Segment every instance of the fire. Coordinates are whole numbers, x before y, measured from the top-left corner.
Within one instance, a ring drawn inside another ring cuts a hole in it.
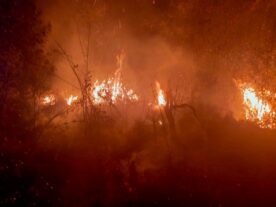
[[[78,96],[70,95],[66,100],[67,105],[70,106],[75,102],[78,100]]]
[[[134,91],[133,89],[129,89],[125,87],[122,81],[121,74],[121,73],[123,66],[123,62],[125,57],[125,53],[123,52],[115,58],[117,58],[117,69],[113,77],[107,79],[102,81],[97,80],[93,82],[93,81],[88,85],[92,85],[86,90],[88,90],[89,98],[91,102],[88,102],[93,105],[106,104],[116,104],[120,102],[127,102],[125,101],[135,102],[139,100],[138,96]],[[51,96],[45,96],[43,100],[43,105],[55,105],[55,99],[54,95],[49,95]],[[70,106],[75,102],[79,100],[78,96],[70,95],[69,97],[65,99],[68,106]]]
[[[134,91],[133,89],[129,89],[124,86],[122,80],[121,82],[121,78],[120,71],[116,71],[114,77],[101,81],[101,82],[97,80],[92,84],[92,88],[90,90],[90,95],[91,101],[93,105],[106,104],[111,104],[109,103],[115,104],[120,102],[124,102],[128,101],[131,102],[135,102],[139,100],[138,96]],[[44,105],[54,105],[56,104],[56,100],[55,96],[51,94],[44,97],[42,99],[41,103]],[[70,95],[69,97],[65,99],[66,102],[68,106],[70,106],[75,102],[79,100],[79,96]]]
[[[101,82],[97,80],[94,82],[93,87],[91,93],[91,97],[93,104],[97,105],[102,104],[111,104],[109,103],[115,104],[118,102],[130,101],[135,102],[133,101],[138,101],[138,97],[136,93],[135,93],[133,89],[127,89],[123,84],[121,76],[121,72],[123,67],[123,63],[125,58],[125,53],[123,52],[115,58],[117,58],[117,69],[113,77],[109,78],[106,80],[101,81]]]
[[[166,101],[164,95],[164,93],[162,89],[160,89],[158,93],[158,105],[161,106],[165,106],[166,105]]]
[[[270,113],[271,112],[271,108],[269,104],[261,99],[257,97],[255,90],[252,88],[246,88],[244,91],[244,104],[246,104],[249,108],[251,110],[246,110],[246,119],[253,119],[257,118],[260,122],[263,119],[266,113]]]
[[[51,106],[55,105],[56,100],[54,95],[52,94],[48,95],[47,95],[41,98],[43,99],[41,101],[43,105],[51,105]]]
[[[276,97],[269,91],[267,90],[262,90],[261,92],[257,91],[252,87],[248,86],[245,84],[239,84],[243,97],[243,101],[245,117],[246,120],[251,121],[256,123],[262,128],[276,128],[276,116],[276,112],[273,110],[272,105],[268,100],[271,100]]]
[[[96,104],[100,104],[104,102],[104,99],[107,95],[107,90],[105,89],[107,89],[106,85],[107,85],[105,81],[104,81],[100,83],[99,82],[97,79],[94,84],[94,88],[93,88],[92,92],[91,96],[92,94],[93,103]]]
[[[136,93],[135,93],[133,89],[127,89],[123,84],[121,80],[121,76],[120,71],[116,71],[114,77],[104,80],[100,82],[97,80],[95,81],[92,89],[91,96],[93,104],[97,105],[99,104],[110,103],[115,104],[120,101],[138,101],[138,97]]]
[[[160,86],[159,82],[156,82],[157,98],[157,103],[159,107],[163,107],[166,106],[167,103],[164,95],[164,91],[160,88]]]

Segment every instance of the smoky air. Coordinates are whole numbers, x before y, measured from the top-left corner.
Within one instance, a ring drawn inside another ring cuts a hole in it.
[[[276,146],[276,2],[272,0],[228,0],[222,1],[202,0],[25,0],[0,0],[0,206],[187,206],[275,206],[276,172],[275,160]]]

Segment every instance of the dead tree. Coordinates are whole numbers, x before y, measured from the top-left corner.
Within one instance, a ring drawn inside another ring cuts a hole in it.
[[[59,49],[61,53],[65,58],[68,64],[76,78],[78,82],[79,86],[82,96],[82,100],[81,104],[83,113],[83,116],[84,120],[87,120],[87,116],[86,118],[88,111],[86,102],[87,98],[87,90],[86,86],[82,81],[77,71],[78,67],[78,64],[75,64],[72,59],[66,52],[62,46],[57,42],[56,43],[56,44]]]
[[[198,116],[195,108],[190,104],[183,102],[183,100],[177,98],[179,95],[179,91],[177,87],[175,88],[174,93],[172,90],[169,83],[168,91],[167,89],[166,94],[166,102],[165,106],[161,107],[159,107],[159,116],[162,121],[164,130],[165,133],[169,132],[170,137],[174,137],[177,135],[176,130],[176,126],[175,113],[176,115],[178,109],[187,109],[191,111],[194,117],[202,128],[202,124]],[[154,91],[155,95],[155,101],[156,99],[156,94]]]

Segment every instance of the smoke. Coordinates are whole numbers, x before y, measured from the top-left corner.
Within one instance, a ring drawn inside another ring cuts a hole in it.
[[[57,42],[60,44],[78,67],[81,74],[86,74],[87,64],[93,79],[99,79],[106,78],[116,71],[116,56],[123,51],[126,55],[122,73],[125,82],[137,91],[143,97],[149,100],[152,92],[152,84],[157,79],[165,87],[179,88],[186,97],[185,102],[198,101],[208,105],[212,105],[224,114],[236,112],[238,92],[233,82],[233,78],[253,78],[252,81],[265,79],[264,72],[275,66],[273,59],[275,55],[275,19],[275,4],[271,1],[266,1],[262,4],[258,1],[226,1],[222,2],[202,1],[190,1],[136,0],[131,2],[124,0],[115,1],[101,0],[72,0],[68,1],[60,0],[56,1],[39,1],[39,5],[43,11],[45,21],[50,22],[52,30],[49,35],[48,50],[57,52]],[[55,64],[57,69],[57,77],[53,85],[55,91],[69,91],[76,90],[77,82],[64,57],[56,52]]]
[[[270,152],[275,149],[275,145],[267,146],[274,137],[274,133],[258,131],[254,126],[237,123],[232,117],[239,118],[241,103],[239,92],[232,79],[247,80],[260,83],[266,80],[269,85],[272,81],[265,74],[275,68],[275,13],[275,3],[271,1],[231,0],[219,1],[190,0],[186,1],[176,0],[60,0],[44,1],[40,0],[39,5],[42,9],[45,21],[51,24],[52,30],[49,36],[46,49],[55,55],[54,62],[57,69],[55,78],[52,85],[53,90],[60,95],[64,93],[79,95],[78,83],[65,57],[61,54],[57,44],[61,46],[76,66],[83,80],[88,70],[92,79],[104,79],[114,74],[117,68],[116,57],[121,54],[125,54],[122,70],[123,82],[139,95],[141,102],[148,104],[153,101],[153,88],[156,80],[164,91],[171,89],[180,93],[183,102],[188,103],[196,109],[198,117],[180,108],[175,116],[176,126],[176,135],[167,133],[162,123],[148,125],[146,121],[138,122],[128,127],[128,118],[139,117],[144,111],[135,105],[130,107],[136,114],[128,113],[131,109],[121,109],[124,120],[114,123],[107,119],[103,125],[93,122],[88,130],[78,123],[64,125],[64,131],[51,130],[46,138],[49,147],[55,146],[66,151],[65,161],[66,173],[62,191],[71,206],[70,200],[90,202],[95,188],[95,198],[102,197],[117,203],[111,199],[128,198],[131,193],[120,193],[120,189],[137,189],[151,199],[156,192],[161,199],[171,198],[160,192],[172,192],[172,198],[178,197],[190,200],[193,193],[196,199],[207,192],[217,198],[219,189],[227,189],[228,201],[235,191],[238,199],[241,194],[239,188],[232,188],[233,181],[243,180],[246,187],[248,182],[247,175],[255,178],[255,168],[248,163],[257,158],[257,167],[263,168],[263,162],[269,170],[273,160],[267,162],[262,153],[271,158]],[[259,177],[269,181],[265,173]],[[259,179],[258,186],[263,186],[263,179]],[[213,182],[218,186],[212,190]],[[151,184],[156,187],[149,191]],[[250,184],[248,189],[255,192]],[[76,198],[85,198],[88,194],[89,200]],[[151,190],[155,193],[147,195]]]

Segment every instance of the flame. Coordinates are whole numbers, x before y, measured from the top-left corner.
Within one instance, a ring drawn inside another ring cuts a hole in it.
[[[132,102],[138,101],[138,96],[134,91],[133,89],[129,89],[124,86],[122,80],[121,76],[121,72],[123,67],[123,62],[125,57],[125,53],[123,51],[122,53],[116,56],[117,62],[117,69],[113,77],[107,79],[102,81],[97,80],[89,86],[88,91],[90,100],[93,105],[106,104],[111,104],[109,103],[115,104],[119,102],[131,101]],[[43,105],[55,105],[56,100],[54,95],[48,95],[44,97],[43,96],[42,101],[41,101]],[[69,97],[65,99],[68,106],[70,106],[80,98],[78,96],[70,95]]]
[[[165,106],[166,105],[166,101],[164,95],[164,93],[162,89],[160,89],[158,93],[158,105],[161,106]]]
[[[78,100],[78,96],[70,95],[66,100],[67,105],[70,106],[75,102]]]
[[[136,93],[135,93],[133,89],[128,89],[123,85],[121,76],[121,72],[123,67],[123,63],[125,58],[125,55],[124,50],[121,54],[117,55],[116,60],[117,58],[117,69],[113,77],[107,79],[100,82],[97,80],[94,82],[91,94],[92,103],[96,105],[110,103],[115,104],[120,101],[138,101],[138,97]]]
[[[272,108],[272,104],[267,100],[270,100],[276,96],[268,90],[256,91],[256,89],[245,84],[239,84],[243,97],[243,101],[245,118],[246,120],[251,121],[256,123],[262,128],[276,128],[276,124],[275,120],[276,116],[275,117],[276,113]]]
[[[51,106],[55,105],[56,100],[54,95],[52,94],[48,95],[47,95],[41,98],[43,99],[41,101],[43,105],[51,105]]]
[[[255,118],[255,117],[260,121],[265,117],[263,116],[267,113],[270,113],[271,111],[270,105],[262,100],[263,99],[258,98],[254,89],[252,88],[246,88],[244,91],[244,104],[246,104],[249,108],[251,110],[246,110],[246,118],[248,119]]]
[[[121,80],[121,76],[120,71],[116,70],[114,77],[108,79],[101,82],[97,80],[94,82],[91,94],[91,97],[93,104],[98,105],[98,104],[111,103],[115,104],[116,103],[120,101],[138,101],[138,97],[136,93],[135,93],[133,89],[127,89],[123,84]]]
[[[158,82],[156,82],[157,98],[157,103],[159,107],[163,107],[166,106],[167,103],[164,95],[164,91],[160,88],[160,83]]]

